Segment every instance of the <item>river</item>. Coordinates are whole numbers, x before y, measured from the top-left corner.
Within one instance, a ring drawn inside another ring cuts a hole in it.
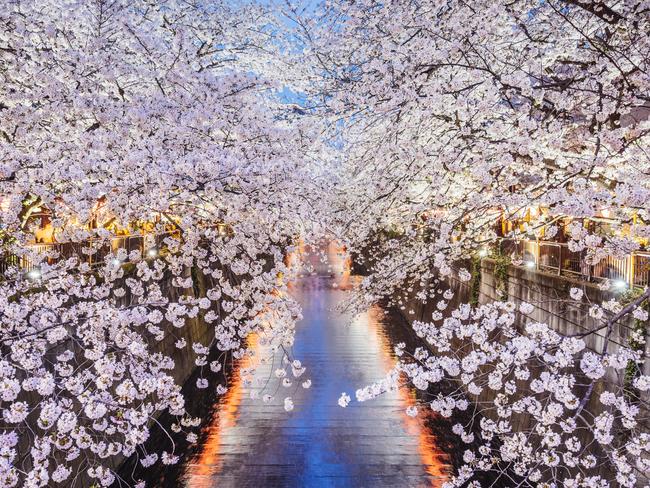
[[[309,389],[300,389],[293,394],[294,410],[286,413],[281,393],[269,405],[250,398],[251,389],[258,386],[246,386],[238,372],[249,365],[239,363],[231,374],[230,390],[213,405],[210,422],[203,430],[200,444],[184,457],[180,465],[150,481],[149,485],[202,488],[223,487],[389,487],[440,486],[450,470],[449,446],[440,440],[431,411],[423,408],[415,419],[406,415],[405,410],[416,402],[415,391],[406,387],[373,400],[361,403],[354,401],[354,391],[385,376],[395,362],[393,351],[396,327],[404,329],[404,325],[393,322],[400,319],[376,306],[362,315],[353,318],[336,310],[357,281],[335,247],[331,245],[327,248],[328,264],[323,264],[313,255],[306,258],[314,264],[314,270],[291,283],[290,292],[302,305],[304,318],[297,324],[293,353],[307,368],[305,375],[313,383]],[[261,365],[253,374],[260,378],[266,378],[276,365]],[[346,409],[336,403],[342,392],[348,392],[353,400]]]

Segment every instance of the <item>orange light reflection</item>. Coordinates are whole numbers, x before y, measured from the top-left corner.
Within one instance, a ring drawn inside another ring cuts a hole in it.
[[[427,473],[433,477],[432,486],[439,487],[448,479],[450,467],[447,454],[439,449],[435,442],[434,438],[426,426],[426,420],[434,416],[432,410],[420,408],[417,417],[411,417],[406,414],[406,408],[417,405],[414,390],[408,387],[402,387],[397,391],[402,405],[402,420],[406,429],[410,434],[418,436],[418,451],[423,465]],[[395,361],[392,347],[381,326],[383,311],[380,307],[372,307],[368,312],[368,319],[369,335],[378,338],[381,355],[381,361],[387,374],[393,366]]]
[[[429,431],[426,425],[426,420],[436,415],[430,409],[420,409],[417,417],[411,417],[406,414],[406,409],[411,406],[416,406],[415,392],[411,388],[403,387],[398,390],[399,398],[402,404],[402,420],[406,429],[410,434],[418,436],[418,453],[426,471],[432,478],[431,486],[438,487],[448,480],[450,467],[447,454],[440,450],[436,444],[433,436]],[[368,338],[374,338],[378,342],[380,354],[380,360],[386,373],[392,369],[395,363],[395,358],[392,346],[382,327],[383,309],[376,306],[369,309],[366,322],[369,329]],[[344,249],[336,243],[330,242],[328,246],[328,255],[330,264],[334,270],[340,272],[337,282],[340,289],[346,290],[357,281],[351,275],[351,258],[345,255]]]
[[[198,488],[212,486],[210,476],[220,472],[222,468],[221,462],[222,436],[226,430],[235,426],[237,422],[239,408],[241,404],[243,395],[243,379],[241,373],[242,369],[246,369],[252,367],[259,348],[258,344],[259,340],[258,336],[252,334],[247,341],[248,347],[256,353],[252,356],[247,355],[239,361],[232,373],[231,380],[228,390],[222,398],[218,407],[218,411],[212,423],[207,429],[207,436],[197,457],[187,466],[184,478],[186,486]]]

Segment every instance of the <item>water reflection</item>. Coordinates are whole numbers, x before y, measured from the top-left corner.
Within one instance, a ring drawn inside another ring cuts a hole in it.
[[[222,467],[222,453],[224,438],[232,428],[236,426],[241,402],[244,391],[242,372],[253,366],[253,357],[245,356],[232,371],[230,387],[223,397],[221,398],[211,423],[203,432],[200,450],[186,466],[183,476],[186,486],[200,488],[213,486],[212,478],[220,472]],[[248,346],[257,353],[257,337],[252,337],[248,342]]]
[[[190,487],[297,486],[439,486],[448,472],[447,459],[428,427],[430,420],[424,410],[416,419],[405,415],[405,409],[416,402],[414,391],[405,388],[365,403],[352,402],[346,410],[337,405],[337,399],[344,390],[352,395],[355,390],[384,376],[394,364],[392,340],[387,334],[383,310],[374,308],[353,320],[333,310],[357,279],[334,245],[327,247],[328,263],[324,265],[316,255],[307,256],[315,271],[292,284],[289,291],[302,305],[304,318],[297,327],[294,354],[307,366],[313,387],[292,394],[296,410],[287,414],[283,408],[283,391],[278,392],[270,405],[250,398],[251,390],[258,389],[277,365],[280,358],[257,369],[251,385],[243,383],[240,370],[249,366],[244,360],[237,365],[231,379],[229,391],[218,406],[210,424],[203,433],[201,445],[183,466],[179,484]]]
[[[432,486],[440,486],[449,475],[449,463],[448,456],[441,450],[428,426],[432,423],[439,423],[441,419],[426,405],[418,404],[416,393],[411,387],[401,387],[398,392],[399,397],[403,407],[401,416],[408,434],[418,437],[418,452],[424,469],[432,478]],[[395,364],[394,345],[397,341],[393,342],[387,333],[391,328],[383,309],[377,306],[370,309],[367,322],[369,327],[370,335],[374,335],[379,338],[381,349],[381,358],[387,372]],[[405,413],[407,407],[418,407],[418,415],[413,418]]]

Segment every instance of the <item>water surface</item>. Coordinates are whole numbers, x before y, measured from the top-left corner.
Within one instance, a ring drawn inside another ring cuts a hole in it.
[[[304,318],[297,326],[293,353],[308,369],[304,375],[312,380],[311,388],[291,394],[296,408],[290,413],[283,409],[284,391],[278,391],[270,405],[250,398],[251,389],[260,386],[244,386],[238,372],[245,364],[238,364],[229,391],[217,407],[200,447],[181,467],[180,485],[198,488],[218,487],[329,486],[439,486],[448,470],[446,458],[427,425],[430,421],[424,409],[417,418],[408,417],[404,410],[415,402],[414,392],[407,387],[364,403],[352,402],[345,410],[336,403],[342,391],[348,392],[354,399],[354,390],[384,377],[394,363],[393,345],[387,331],[383,310],[376,308],[354,318],[336,311],[335,307],[344,300],[354,280],[334,247],[329,246],[329,265],[322,265],[314,256],[315,272],[292,283],[290,291],[303,307]],[[255,373],[255,379],[266,379],[280,361],[279,356],[274,364],[260,366]]]

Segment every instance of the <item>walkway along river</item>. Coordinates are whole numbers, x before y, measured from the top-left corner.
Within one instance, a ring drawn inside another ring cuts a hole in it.
[[[304,318],[297,326],[293,351],[306,367],[312,386],[293,395],[295,409],[287,413],[283,407],[283,392],[279,392],[271,405],[250,397],[250,387],[244,386],[238,371],[247,366],[241,361],[232,371],[229,391],[215,403],[198,445],[184,456],[180,465],[160,473],[138,469],[134,477],[147,479],[149,486],[228,487],[252,487],[389,486],[393,487],[440,486],[450,471],[452,444],[441,439],[448,438],[449,424],[432,417],[431,409],[423,408],[415,419],[406,415],[405,409],[416,402],[415,392],[407,387],[361,404],[353,400],[347,408],[341,408],[336,402],[344,390],[354,398],[354,391],[385,376],[394,363],[393,345],[405,338],[392,336],[399,330],[407,331],[403,325],[387,324],[401,318],[376,307],[353,319],[334,310],[356,280],[349,272],[333,245],[328,247],[329,267],[310,256],[316,270],[292,284],[290,291],[302,305]],[[276,365],[259,366],[254,375],[266,378]],[[195,402],[207,402],[207,398],[190,396]]]

